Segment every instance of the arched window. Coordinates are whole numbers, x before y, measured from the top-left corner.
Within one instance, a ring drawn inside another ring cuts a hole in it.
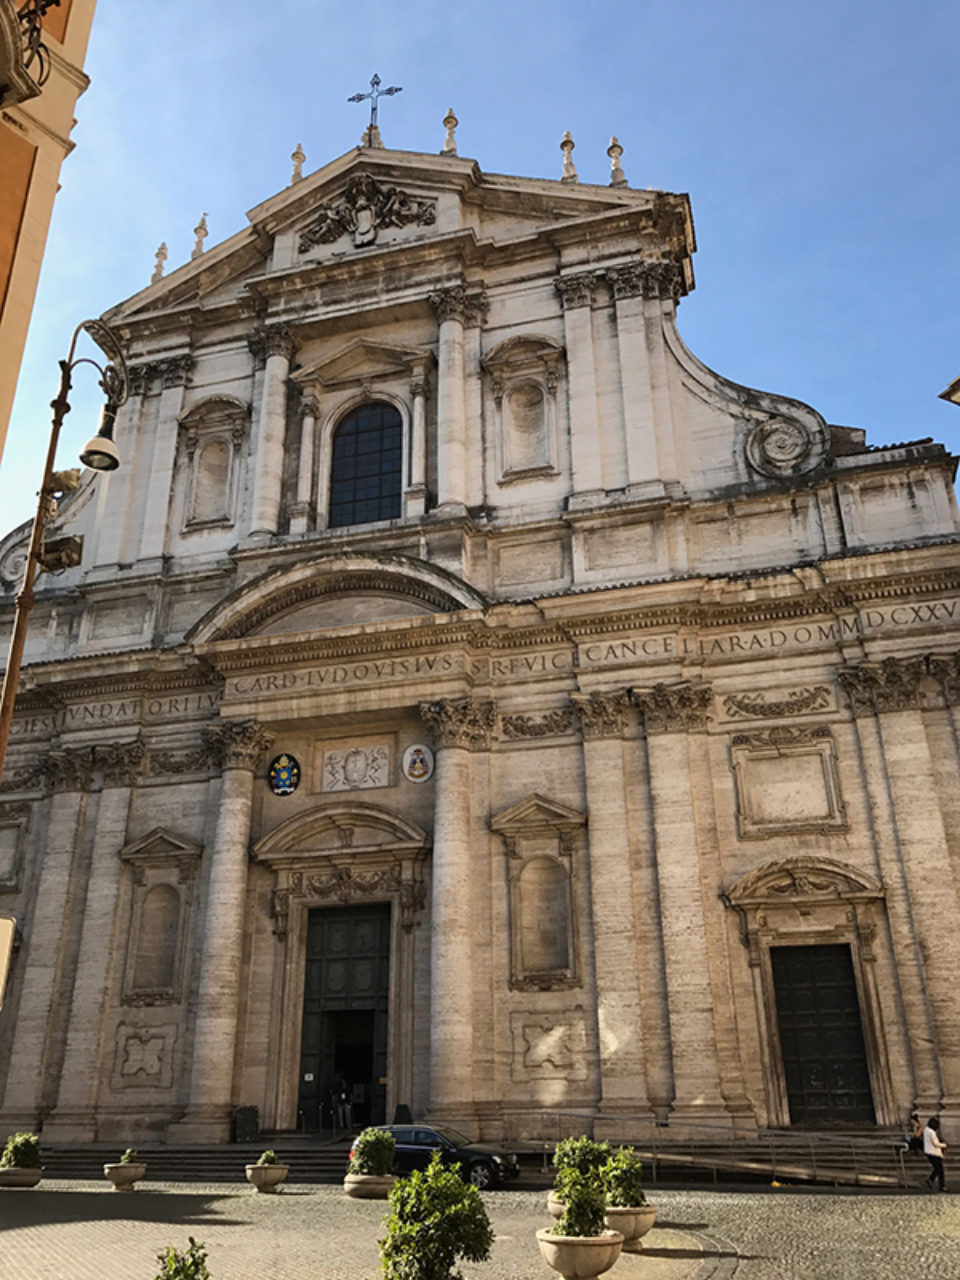
[[[402,468],[402,422],[399,412],[390,404],[375,401],[352,411],[338,426],[333,439],[331,466],[329,525],[333,527],[375,522],[399,517],[401,512]]]

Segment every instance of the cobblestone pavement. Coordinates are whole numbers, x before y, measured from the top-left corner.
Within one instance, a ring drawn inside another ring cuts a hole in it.
[[[0,1191],[0,1278],[11,1280],[153,1280],[157,1253],[168,1244],[185,1247],[190,1234],[205,1243],[214,1280],[375,1280],[380,1275],[377,1240],[382,1233],[383,1202],[350,1200],[335,1185],[291,1185],[281,1196],[262,1196],[232,1184],[146,1184],[135,1193],[116,1193],[100,1183],[50,1181],[31,1191]],[[778,1191],[671,1191],[656,1189],[649,1194],[659,1207],[657,1227],[646,1237],[643,1255],[622,1256],[615,1269],[617,1280],[772,1280],[896,1280],[910,1276],[960,1277],[960,1196],[880,1195]],[[497,1236],[491,1263],[463,1266],[467,1280],[545,1280],[553,1275],[539,1256],[533,1232],[548,1223],[543,1192],[503,1191],[484,1195]]]

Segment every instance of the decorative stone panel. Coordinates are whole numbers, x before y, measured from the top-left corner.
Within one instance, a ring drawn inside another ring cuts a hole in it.
[[[577,1011],[565,1011],[561,1014],[536,1014],[514,1011],[510,1020],[512,1041],[511,1078],[516,1084],[549,1080],[575,1083],[587,1080],[588,1040],[584,1015]]]
[[[351,791],[389,787],[393,784],[392,753],[390,746],[381,744],[356,744],[344,749],[324,750],[321,774],[321,790],[327,792]]]
[[[738,832],[741,839],[761,839],[789,832],[827,832],[847,830],[847,820],[841,797],[832,733],[827,726],[805,727],[784,726],[732,736],[731,757],[735,782]]]
[[[173,1084],[174,1051],[177,1032],[177,1024],[170,1023],[151,1026],[122,1022],[117,1026],[115,1059],[111,1080],[112,1089],[116,1092],[137,1089],[170,1089]]]

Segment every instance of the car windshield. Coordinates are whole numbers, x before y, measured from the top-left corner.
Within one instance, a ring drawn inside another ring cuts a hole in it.
[[[459,1146],[470,1144],[471,1140],[467,1136],[452,1128],[448,1127],[435,1127],[434,1131],[451,1144]]]

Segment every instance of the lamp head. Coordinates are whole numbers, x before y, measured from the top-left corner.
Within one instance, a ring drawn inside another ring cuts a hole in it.
[[[91,439],[80,454],[80,461],[89,468],[100,471],[112,471],[120,466],[120,455],[113,438],[114,425],[119,405],[109,401],[102,410],[100,423],[97,434]]]

